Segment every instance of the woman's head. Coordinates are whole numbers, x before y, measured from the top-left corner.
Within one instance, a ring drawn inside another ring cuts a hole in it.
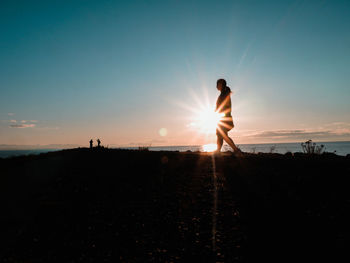
[[[227,84],[225,79],[218,79],[217,82],[217,88],[220,92],[221,91],[226,87],[227,87]]]

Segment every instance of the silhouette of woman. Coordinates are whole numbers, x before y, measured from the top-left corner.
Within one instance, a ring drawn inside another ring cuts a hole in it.
[[[230,96],[232,92],[227,85],[226,80],[220,78],[217,82],[217,89],[221,92],[217,100],[216,105],[216,112],[223,114],[217,126],[216,132],[217,136],[217,148],[216,152],[220,152],[223,144],[223,139],[229,144],[236,154],[241,155],[242,153],[237,147],[234,143],[232,139],[228,136],[228,132],[234,127],[233,120],[231,114],[231,100]]]

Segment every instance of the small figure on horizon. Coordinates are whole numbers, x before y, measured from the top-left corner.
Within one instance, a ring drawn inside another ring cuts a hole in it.
[[[100,139],[97,139],[97,143],[98,143],[97,147],[99,148],[101,143]]]
[[[217,148],[216,152],[220,152],[223,144],[223,139],[229,144],[236,154],[243,155],[241,151],[234,143],[232,139],[228,136],[228,132],[234,127],[233,121],[231,113],[231,100],[230,96],[232,92],[228,86],[225,79],[218,79],[217,82],[217,89],[221,92],[217,100],[216,105],[216,112],[223,114],[217,126],[216,132],[217,136]]]
[[[91,139],[89,143],[90,143],[90,149],[94,148],[93,147],[93,140]]]

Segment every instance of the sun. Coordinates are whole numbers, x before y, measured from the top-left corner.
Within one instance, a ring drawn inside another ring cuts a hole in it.
[[[220,121],[221,117],[222,119],[222,115],[217,112],[215,112],[214,107],[210,107],[208,106],[206,107],[201,109],[196,112],[193,117],[193,121],[189,124],[194,128],[195,128],[201,133],[210,134],[214,134],[216,131],[217,126]]]
[[[219,123],[223,120],[224,114],[216,112],[216,100],[213,100],[214,96],[209,96],[208,90],[205,86],[201,87],[203,92],[196,92],[192,89],[188,87],[189,93],[188,99],[190,99],[190,103],[187,103],[183,100],[179,100],[171,101],[179,107],[186,110],[186,114],[179,117],[184,119],[186,122],[185,127],[187,128],[183,132],[185,135],[189,130],[191,133],[191,137],[187,138],[192,142],[198,143],[199,139],[201,143],[209,143],[213,141]],[[204,146],[202,151],[212,151],[214,146]]]

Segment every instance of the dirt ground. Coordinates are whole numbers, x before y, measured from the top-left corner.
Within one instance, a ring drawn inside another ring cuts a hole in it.
[[[301,154],[288,155],[270,154],[246,154],[241,159],[228,153],[215,156],[209,153],[158,152],[102,149],[74,149],[38,155],[1,159],[0,194],[1,213],[0,218],[1,244],[0,257],[1,262],[163,262],[195,261],[202,262],[258,262],[264,260],[271,262],[314,262],[323,258],[335,262],[349,262],[350,226],[350,193],[349,188],[350,158],[328,154],[312,156]]]

